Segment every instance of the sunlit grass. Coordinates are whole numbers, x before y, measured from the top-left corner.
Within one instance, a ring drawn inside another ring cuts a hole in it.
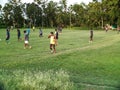
[[[119,33],[118,35],[116,31],[110,31],[106,33],[105,31],[94,31],[94,39],[93,43],[89,43],[89,32],[88,30],[82,31],[84,30],[63,30],[63,33],[59,35],[58,46],[56,46],[57,53],[55,54],[51,54],[49,48],[49,40],[47,37],[50,31],[54,31],[54,29],[45,29],[43,30],[44,34],[45,35],[41,38],[38,37],[39,33],[38,29],[34,32],[31,31],[30,38],[30,44],[32,45],[32,49],[25,49],[24,51],[24,42],[23,40],[19,42],[17,40],[16,30],[11,31],[11,35],[10,44],[7,45],[5,42],[5,30],[0,29],[0,37],[2,41],[0,41],[0,64],[1,74],[0,81],[1,79],[0,85],[5,87],[5,88],[9,87],[13,90],[15,90],[11,88],[15,88],[19,87],[24,89],[21,90],[37,90],[38,87],[41,87],[42,89],[51,87],[52,88],[59,87],[64,84],[67,89],[72,88],[72,90],[119,90],[120,88],[120,75],[119,77],[120,71],[120,60],[119,56],[120,50],[119,45],[120,47],[120,35]],[[58,88],[54,90],[67,90],[62,88]],[[58,77],[56,72],[58,72],[60,76],[59,75]],[[23,32],[22,34],[22,38],[24,38]],[[49,80],[51,84],[48,85]],[[17,80],[17,76],[18,74],[18,78]],[[58,80],[60,77],[60,81]],[[41,82],[37,82],[37,80],[39,81]],[[74,89],[71,87],[72,85]],[[51,89],[49,90],[53,90],[55,89]],[[12,82],[13,84],[9,83]],[[69,85],[66,84],[69,83]],[[52,78],[50,77],[53,76]],[[40,79],[43,78],[45,79]],[[45,85],[42,84],[44,83]],[[41,85],[43,86],[38,86]]]
[[[68,73],[62,70],[56,71],[56,72],[51,70],[42,72],[38,70],[31,71],[25,70],[27,71],[20,70],[12,71],[0,70],[0,79],[1,77],[0,84],[1,82],[0,87],[2,90],[17,90],[15,89],[20,90],[72,90],[73,88],[73,83],[71,83],[69,77]]]

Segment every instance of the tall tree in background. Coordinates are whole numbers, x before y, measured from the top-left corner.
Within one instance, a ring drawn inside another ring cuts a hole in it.
[[[0,5],[0,27],[4,26],[3,25],[3,21],[2,10],[2,5]]]
[[[74,13],[74,19],[72,19],[74,24],[74,26],[80,26],[84,24],[85,24],[86,11],[86,7],[84,3],[80,3],[82,4],[74,4],[72,7],[73,10],[72,10]]]
[[[104,0],[104,2],[105,2],[107,7],[109,8],[109,12],[108,12],[110,16],[111,20],[111,24],[120,24],[120,0],[106,0],[108,1]]]
[[[67,0],[62,0],[58,3],[60,4],[61,15],[62,23],[65,25],[63,26],[67,26],[68,22],[67,7]]]
[[[56,14],[57,8],[57,3],[56,3],[52,1],[50,1],[47,6],[46,11],[46,15],[48,23],[47,22],[48,26],[52,27],[57,25],[54,23],[56,23],[56,19],[57,13]]]
[[[30,4],[29,2],[26,6],[26,13],[27,19],[27,23],[31,28],[35,23],[35,18],[36,9],[35,5],[36,7],[35,3]]]
[[[22,3],[21,0],[8,0],[8,1],[3,8],[0,6],[2,13],[0,19],[2,22],[3,18],[4,20],[5,21],[0,23],[6,24],[6,26],[16,26],[14,27],[21,26],[21,27],[25,26],[25,23],[28,27],[28,25],[32,27],[32,26],[51,27],[55,27],[59,25],[64,24],[64,26],[68,26],[72,24],[74,26],[79,27],[85,25],[83,26],[96,27],[102,27],[106,24],[116,25],[117,23],[119,26],[120,22],[120,0],[103,0],[100,2],[99,2],[100,0],[94,0],[87,5],[83,3],[70,5],[71,6],[67,6],[67,0],[62,0],[58,3],[51,0],[52,1],[44,0],[34,0],[34,2],[30,3]]]
[[[95,27],[100,26],[101,18],[101,13],[100,9],[101,11],[100,3],[98,2],[93,2],[89,4],[88,7],[88,11],[89,19],[88,17],[89,21],[89,25],[92,27]]]
[[[4,19],[6,23],[7,26],[15,26],[13,27],[23,26],[23,23],[24,19],[22,15],[23,11],[22,13],[22,4],[20,0],[9,0],[9,3],[6,3],[3,9],[4,13]]]
[[[1,14],[2,6],[2,5],[0,5],[0,12]]]
[[[13,26],[13,20],[12,9],[12,5],[8,3],[7,2],[3,8],[3,13],[4,11],[3,16],[5,23],[6,26]]]

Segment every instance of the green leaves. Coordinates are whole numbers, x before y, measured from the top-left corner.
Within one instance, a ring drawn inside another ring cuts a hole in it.
[[[60,0],[59,4],[58,2],[57,2],[45,0],[34,0],[34,2],[30,3],[22,3],[21,0],[9,0],[9,3],[6,3],[4,7],[0,6],[0,9],[2,12],[1,18],[4,19],[4,23],[2,21],[1,24],[4,24],[7,26],[15,26],[15,27],[19,26],[23,27],[25,24],[28,25],[34,26],[55,27],[61,24],[62,24],[67,27],[68,26],[70,25],[75,26],[80,26],[95,27],[102,26],[102,27],[106,24],[120,24],[120,1],[118,0],[101,0],[103,1],[98,0],[94,0],[87,5],[85,3],[75,4],[68,6],[67,4],[67,0]]]

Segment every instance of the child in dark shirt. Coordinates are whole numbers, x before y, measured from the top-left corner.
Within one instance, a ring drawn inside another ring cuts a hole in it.
[[[6,30],[6,43],[8,44],[9,43],[10,35],[10,29],[8,27]]]
[[[42,37],[43,35],[42,29],[40,27],[39,32],[39,37]]]
[[[59,34],[57,29],[55,29],[55,35],[56,41],[56,45],[58,45],[58,36]]]
[[[21,40],[20,36],[21,38],[21,33],[19,28],[18,27],[17,32],[18,41],[19,41]]]
[[[92,42],[93,40],[93,30],[91,28],[90,33],[90,38],[89,42]]]

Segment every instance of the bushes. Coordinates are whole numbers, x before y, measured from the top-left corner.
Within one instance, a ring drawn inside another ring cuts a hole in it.
[[[20,70],[11,72],[9,71],[0,70],[1,75],[0,73],[1,82],[3,83],[0,83],[0,88],[3,88],[1,89],[0,90],[73,90],[73,84],[70,82],[68,73],[64,72],[66,71],[60,70],[56,72],[55,72],[51,70],[46,72],[36,71],[27,71],[29,70],[24,71]]]

